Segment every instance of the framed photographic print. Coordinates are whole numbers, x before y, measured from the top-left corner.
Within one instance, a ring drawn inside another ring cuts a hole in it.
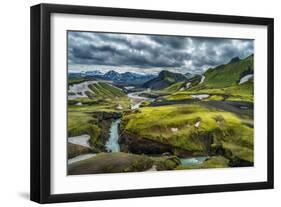
[[[248,190],[273,188],[273,19],[269,18],[233,16],[110,8],[45,4],[41,4],[31,7],[31,200],[42,203],[94,200],[169,195]]]

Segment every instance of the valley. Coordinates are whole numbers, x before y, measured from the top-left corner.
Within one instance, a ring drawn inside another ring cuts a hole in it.
[[[253,54],[243,59],[233,58],[228,63],[207,69],[203,74],[184,74],[163,70],[156,74],[119,73],[115,71],[109,71],[104,74],[98,71],[70,74],[68,78],[68,175],[152,171],[201,169],[207,168],[246,167],[254,166],[254,79]]]

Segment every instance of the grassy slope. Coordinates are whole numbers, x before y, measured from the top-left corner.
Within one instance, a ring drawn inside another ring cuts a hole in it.
[[[190,86],[189,87],[195,86],[200,82],[201,78],[201,76],[199,75],[195,75],[195,76],[187,80],[179,82],[177,82],[167,87],[162,89],[163,90],[159,90],[165,93],[173,93],[178,92],[181,88],[186,86],[186,83],[190,83]]]
[[[173,93],[169,95],[167,95],[163,97],[161,97],[165,100],[171,101],[182,100],[192,99],[192,97],[186,92],[175,92],[177,93]]]
[[[154,140],[172,145],[195,153],[196,154],[206,154],[206,146],[203,139],[210,135],[214,138],[214,143],[217,145],[221,145],[231,151],[234,155],[246,160],[251,161],[253,160],[253,129],[243,124],[239,117],[230,112],[214,110],[197,105],[170,105],[172,106],[150,107],[141,108],[139,113],[128,115],[123,118],[122,129],[139,136],[140,137]],[[196,128],[194,124],[200,120],[201,122],[200,127]],[[172,132],[171,128],[177,128],[179,131]],[[241,154],[237,149],[244,150]]]
[[[253,55],[250,56],[237,62],[231,63],[224,65],[219,66],[213,69],[210,69],[205,72],[205,81],[201,84],[191,89],[188,93],[207,93],[213,95],[208,99],[213,100],[218,100],[223,99],[233,101],[244,101],[253,102],[253,93],[254,95],[253,86],[253,80],[252,80],[238,86],[239,81],[246,73],[250,73],[253,69]]]
[[[103,97],[107,98],[111,98],[122,97],[126,96],[126,95],[122,90],[107,83],[103,82],[99,82],[94,84],[93,84],[88,87],[92,90],[92,91],[94,94],[93,98],[97,98],[98,97],[103,98]]]
[[[240,85],[236,85],[224,88],[207,88],[203,87],[199,88],[192,88],[194,89],[178,92],[176,92],[169,95],[163,97],[164,99],[169,100],[182,100],[191,99],[193,98],[189,95],[200,94],[209,94],[210,96],[209,98],[204,100],[219,100],[238,101],[242,101],[253,102],[253,81],[249,81],[245,83]]]
[[[86,112],[97,111],[116,111],[116,106],[121,105],[123,109],[128,109],[129,107],[129,99],[128,99],[126,94],[120,89],[109,84],[104,82],[99,82],[89,86],[92,92],[90,92],[86,95],[90,96],[87,98],[78,98],[74,100],[69,100],[68,103],[69,107],[69,111],[82,111]],[[79,102],[83,104],[82,106],[77,106],[76,103],[80,103]]]
[[[94,78],[86,77],[69,77],[68,80],[68,84],[70,85],[82,83],[82,82],[87,81],[96,80]]]
[[[250,69],[253,69],[253,56],[250,56],[246,58],[237,62],[231,63],[224,65],[219,66],[213,69],[210,69],[205,72],[205,79],[201,86],[204,86],[208,88],[219,88],[232,86],[237,85],[237,84],[241,78],[241,75],[246,71]]]
[[[101,131],[97,124],[97,120],[94,118],[88,113],[81,112],[77,111],[71,111],[73,112],[68,112],[68,135],[69,137],[83,135],[81,134],[86,134],[90,135],[91,139],[90,142],[91,142],[93,146],[98,146],[101,144],[99,138]]]
[[[180,88],[182,88],[184,86],[185,82],[183,81],[176,83],[168,87],[163,89],[162,91],[165,92],[175,92],[180,90]]]

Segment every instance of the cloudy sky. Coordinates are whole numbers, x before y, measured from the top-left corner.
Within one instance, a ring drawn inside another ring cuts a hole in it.
[[[202,73],[207,69],[211,67],[229,62],[234,57],[244,58],[254,52],[254,41],[250,40],[197,37],[164,36],[154,35],[142,35],[120,34],[107,33],[87,32],[68,32],[68,68],[70,72],[79,71],[99,70],[105,72],[112,69],[121,72],[132,71],[142,73],[156,73],[164,69],[184,73],[188,72],[195,73]]]

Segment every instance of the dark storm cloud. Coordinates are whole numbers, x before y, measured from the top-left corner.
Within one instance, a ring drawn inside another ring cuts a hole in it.
[[[168,36],[151,36],[150,38],[160,44],[164,46],[166,46],[170,48],[177,49],[184,49],[187,43],[186,38],[182,37]]]
[[[128,67],[148,69],[155,68],[174,68],[181,69],[185,71],[191,70],[197,72],[207,68],[228,62],[232,58],[237,56],[243,58],[253,53],[253,40],[239,40],[216,38],[183,37],[177,36],[134,35],[105,33],[83,32],[68,32],[68,63],[71,65],[79,64],[80,65],[103,65],[123,67]]]

